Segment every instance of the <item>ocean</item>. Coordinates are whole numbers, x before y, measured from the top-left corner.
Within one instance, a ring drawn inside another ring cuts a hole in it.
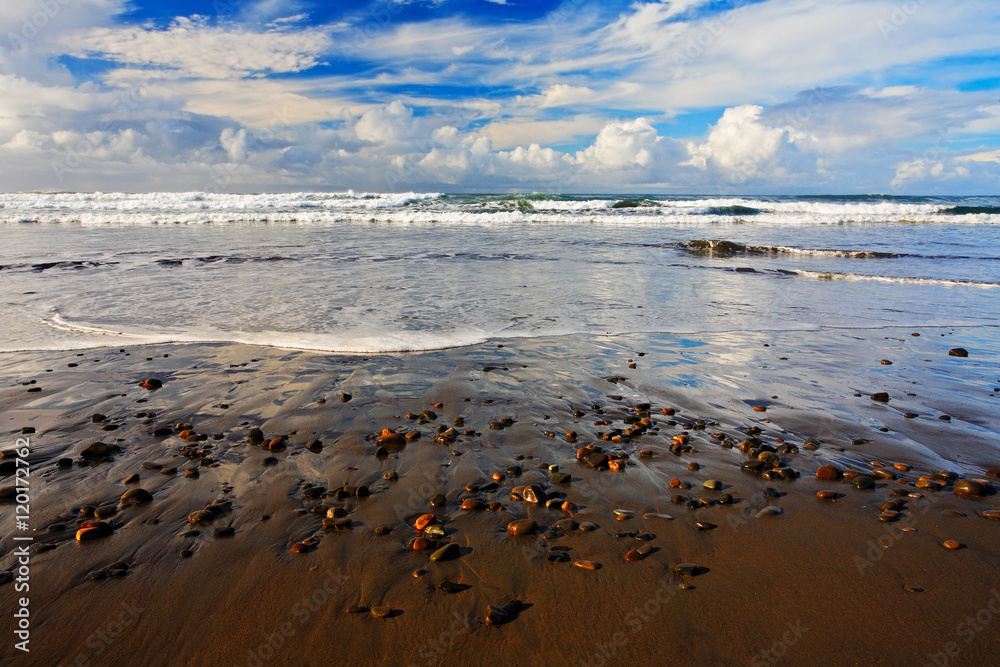
[[[337,352],[375,353],[443,349],[503,338],[528,338],[574,334],[677,333],[939,326],[997,326],[1000,318],[1000,197],[773,197],[392,194],[346,193],[221,195],[204,193],[25,193],[0,195],[0,289],[6,308],[6,332],[0,350],[74,349],[147,343],[228,341]]]

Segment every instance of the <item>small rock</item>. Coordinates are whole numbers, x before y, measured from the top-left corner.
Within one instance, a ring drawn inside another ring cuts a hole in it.
[[[521,519],[519,520],[511,521],[507,526],[507,532],[512,535],[532,535],[538,530],[538,525],[533,519]]]
[[[379,605],[371,607],[371,613],[373,617],[383,620],[389,617],[392,613],[391,607]]]
[[[842,476],[842,471],[833,465],[825,465],[816,470],[816,479],[829,480],[839,480]]]
[[[975,498],[986,496],[988,492],[985,484],[972,480],[967,480],[963,479],[955,482],[953,490],[954,495],[962,497]]]
[[[151,502],[153,498],[152,494],[147,490],[140,488],[135,488],[125,492],[120,499],[120,504],[123,508]],[[132,476],[137,478],[137,474]]]
[[[430,557],[431,561],[435,562],[452,560],[458,558],[460,553],[459,545],[455,543],[449,543],[433,552]]]
[[[771,516],[776,516],[781,514],[784,512],[781,508],[774,506],[767,506],[762,509],[755,514],[756,518],[763,518]]]
[[[699,570],[699,566],[692,563],[682,563],[674,566],[674,572],[681,576],[696,576]]]
[[[949,350],[948,355],[955,357],[961,357],[963,358],[968,357],[968,351],[964,348],[959,347],[957,348],[953,348]]]
[[[871,490],[876,488],[875,480],[871,476],[865,475],[859,475],[852,480],[852,487],[859,490]]]

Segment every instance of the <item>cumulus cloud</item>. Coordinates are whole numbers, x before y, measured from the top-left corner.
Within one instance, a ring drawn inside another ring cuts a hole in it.
[[[363,141],[382,144],[391,144],[407,140],[413,136],[415,125],[413,117],[413,110],[397,100],[385,106],[372,109],[364,113],[354,126],[357,137]]]
[[[759,122],[763,108],[756,105],[743,105],[725,110],[718,122],[711,128],[706,141],[700,144],[693,142],[688,143],[689,160],[683,164],[692,166],[702,170],[715,169],[738,182],[754,177],[762,167],[776,156],[786,136],[786,129],[771,127]]]
[[[645,118],[641,117],[635,120],[609,123],[601,129],[592,145],[576,154],[576,162],[588,170],[609,170],[648,166],[653,162],[655,149],[661,140],[656,131]]]

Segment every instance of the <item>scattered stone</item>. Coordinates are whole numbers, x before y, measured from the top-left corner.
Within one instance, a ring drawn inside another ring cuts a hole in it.
[[[674,566],[674,572],[681,576],[696,576],[699,571],[699,566],[693,563],[682,563]]]
[[[458,593],[471,588],[469,585],[457,583],[446,580],[439,584],[437,588],[443,592],[450,594]]]
[[[483,502],[479,500],[475,499],[467,499],[461,504],[461,509],[467,511],[482,511],[487,509],[487,505]]]
[[[125,492],[120,499],[120,504],[123,508],[146,503],[151,502],[153,498],[152,494],[147,490],[140,488],[135,488]],[[133,481],[138,481],[138,475],[132,475],[137,478]]]
[[[957,550],[962,548],[962,546],[959,542],[948,540],[943,543],[944,547],[951,550]]]
[[[455,543],[448,543],[435,551],[430,555],[430,560],[434,562],[453,560],[459,557],[460,553],[459,545]]]
[[[841,470],[832,465],[825,465],[816,470],[816,479],[827,480],[839,480],[843,475]]]
[[[372,616],[378,619],[383,620],[387,619],[391,615],[393,610],[387,606],[378,605],[371,608],[371,612]]]
[[[986,496],[988,493],[986,485],[974,480],[963,480],[956,481],[953,488],[954,495],[962,497],[975,498]]]
[[[957,348],[953,348],[948,351],[949,356],[964,358],[968,356],[968,351],[964,348],[959,347]]]
[[[521,519],[519,520],[511,521],[507,526],[507,532],[512,535],[532,535],[537,531],[538,525],[533,519]]]
[[[85,458],[92,459],[98,459],[103,458],[111,453],[111,448],[106,444],[102,442],[94,442],[87,446],[82,450],[80,455]]]
[[[148,378],[140,383],[140,386],[148,390],[152,391],[161,388],[163,384],[162,380],[155,378]]]
[[[755,514],[756,518],[763,518],[771,516],[776,516],[781,514],[784,512],[781,508],[774,506],[767,506],[762,509]]]
[[[875,480],[871,476],[865,475],[858,475],[852,481],[853,488],[860,490],[872,490],[876,488]]]
[[[593,561],[587,560],[578,560],[573,563],[575,567],[588,570],[596,570],[599,568],[599,564]]]
[[[879,402],[888,403],[890,399],[888,393],[884,392],[880,392],[871,395],[871,400]]]

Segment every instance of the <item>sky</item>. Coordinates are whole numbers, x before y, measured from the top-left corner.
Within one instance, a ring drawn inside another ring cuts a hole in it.
[[[670,2],[479,0],[384,0],[370,3],[309,0],[4,0],[0,5],[0,191],[366,191],[756,194],[996,194],[1000,183],[1000,4],[994,0],[677,0]]]

